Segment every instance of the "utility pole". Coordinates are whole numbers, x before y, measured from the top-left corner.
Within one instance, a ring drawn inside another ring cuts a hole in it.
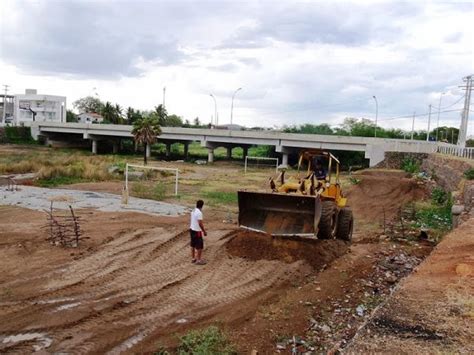
[[[439,124],[440,116],[441,104],[442,96],[446,93],[442,92],[440,95],[439,103],[438,108],[437,122],[436,135],[436,140],[438,143],[439,133]]]
[[[430,134],[430,130],[431,116],[431,112],[432,106],[430,103],[429,107],[429,111],[428,122],[427,134],[426,141],[429,141]]]
[[[163,103],[162,105],[164,110],[165,106],[165,99],[166,91],[166,87],[163,87]]]
[[[374,133],[374,137],[377,137],[377,128],[378,112],[378,102],[376,97],[374,94],[373,99],[375,100],[376,108],[375,124]]]
[[[6,117],[6,110],[7,106],[6,101],[8,90],[9,85],[5,85],[4,83],[4,92],[3,109],[3,114],[2,121],[4,124]]]
[[[230,123],[232,126],[233,122],[233,108],[234,98],[237,92],[243,88],[239,88],[233,93],[232,97],[231,106],[231,112]]]
[[[415,120],[416,112],[414,112],[413,115],[412,125],[411,136],[411,140],[415,139],[414,138],[414,130]]]
[[[470,102],[472,87],[473,76],[470,75],[462,79],[467,84],[460,87],[466,90],[464,105],[459,133],[457,145],[463,148],[465,147],[467,134],[468,122]]]

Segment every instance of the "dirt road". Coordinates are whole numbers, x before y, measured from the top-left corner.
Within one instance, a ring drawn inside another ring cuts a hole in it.
[[[146,342],[141,342],[146,338],[160,338],[164,341],[172,335],[172,329],[201,324],[202,321],[222,314],[228,322],[254,312],[258,302],[272,297],[280,287],[310,271],[311,267],[304,260],[289,262],[278,260],[249,260],[232,256],[226,249],[226,245],[235,235],[234,227],[227,229],[217,229],[210,225],[210,235],[206,239],[206,256],[210,263],[204,266],[190,264],[188,232],[182,228],[183,220],[176,220],[176,225],[120,232],[116,235],[106,239],[91,252],[85,251],[83,256],[78,255],[77,260],[58,262],[51,270],[10,280],[2,284],[3,292],[0,305],[0,319],[7,320],[0,323],[0,351],[31,351],[34,346],[52,351],[111,352],[152,350]],[[320,262],[330,262],[338,253],[321,258]],[[44,246],[31,247],[31,252],[39,252]]]

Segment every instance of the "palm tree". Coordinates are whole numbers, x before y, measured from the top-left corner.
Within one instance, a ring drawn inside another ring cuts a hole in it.
[[[147,150],[147,146],[157,141],[157,136],[161,134],[161,129],[157,119],[150,116],[146,116],[138,119],[134,123],[132,132],[134,139],[137,143],[142,143],[144,147],[144,165],[147,165],[147,156],[146,152]]]
[[[133,117],[135,112],[133,108],[132,107],[128,107],[126,113],[126,118],[128,122],[128,124],[131,124],[132,122]]]
[[[101,113],[105,121],[112,123],[114,122],[115,109],[112,104],[111,104],[108,100],[102,108],[102,112]]]
[[[114,111],[115,115],[114,120],[115,118],[114,123],[117,124],[121,124],[123,123],[123,119],[122,108],[119,104],[115,104]]]
[[[157,116],[159,124],[162,126],[166,126],[167,120],[168,115],[167,114],[166,108],[161,104],[155,107],[155,109],[154,114]]]

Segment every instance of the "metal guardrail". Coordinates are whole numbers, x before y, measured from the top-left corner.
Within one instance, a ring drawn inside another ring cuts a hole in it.
[[[437,152],[443,154],[461,157],[469,159],[474,159],[474,148],[472,147],[463,148],[456,145],[448,144],[441,144],[443,145],[438,145],[438,147]]]

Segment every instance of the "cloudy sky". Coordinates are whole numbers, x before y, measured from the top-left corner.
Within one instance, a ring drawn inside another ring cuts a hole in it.
[[[209,93],[216,97],[220,124],[229,122],[232,93],[240,87],[234,102],[234,123],[268,127],[306,123],[338,125],[347,117],[375,118],[375,95],[378,101],[380,126],[410,129],[412,112],[425,115],[417,118],[416,129],[426,129],[428,105],[433,104],[434,120],[442,91],[442,107],[441,124],[459,126],[463,91],[458,87],[465,76],[474,73],[474,10],[472,1],[188,1],[38,0],[34,1],[3,0],[0,12],[0,85],[9,84],[12,92],[21,93],[26,88],[36,88],[41,93],[67,96],[68,106],[79,97],[96,94],[103,100],[140,109],[150,109],[163,101],[163,87],[166,87],[166,106],[169,112],[191,120],[196,116],[208,123],[214,113],[214,102]],[[474,134],[473,123],[468,132]]]

